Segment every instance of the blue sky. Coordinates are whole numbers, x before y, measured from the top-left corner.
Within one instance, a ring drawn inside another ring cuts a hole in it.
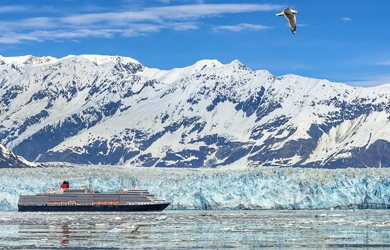
[[[219,0],[56,0],[47,1],[1,0],[0,5],[0,56],[17,56],[26,55],[63,57],[68,55],[91,54],[130,56],[150,68],[169,69],[188,66],[201,59],[216,59],[223,63],[228,63],[236,59],[253,70],[265,69],[277,76],[293,74],[339,82],[343,82],[353,86],[374,86],[390,82],[390,22],[386,12],[390,7],[390,1],[332,0],[325,1],[299,0],[291,2],[250,0],[244,1]],[[297,31],[295,35],[291,33],[286,19],[275,15],[290,6],[300,12],[297,16]]]

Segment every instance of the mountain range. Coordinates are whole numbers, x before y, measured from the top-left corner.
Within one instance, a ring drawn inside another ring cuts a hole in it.
[[[62,58],[25,56],[21,57],[0,57],[0,143],[33,164],[19,166],[34,166],[51,162],[62,162],[78,164],[93,164],[146,167],[203,168],[227,168],[236,169],[266,166],[325,168],[370,167],[376,168],[390,167],[390,84],[369,88],[352,87],[345,84],[293,75],[276,77],[266,70],[253,71],[237,60],[225,65],[215,60],[202,60],[189,67],[166,70],[149,68],[134,59],[116,56],[82,55]],[[10,152],[1,146],[1,151]]]

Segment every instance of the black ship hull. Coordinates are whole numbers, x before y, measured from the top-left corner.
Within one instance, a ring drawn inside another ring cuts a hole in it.
[[[18,211],[21,212],[148,212],[146,211],[153,212],[160,212],[166,208],[171,203],[167,202],[167,203],[150,204],[136,205],[72,205],[54,205],[56,206],[48,205],[18,205]]]

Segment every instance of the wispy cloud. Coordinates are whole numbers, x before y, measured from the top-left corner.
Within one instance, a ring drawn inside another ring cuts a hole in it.
[[[14,6],[0,6],[0,13],[18,12],[22,12],[27,10],[28,8],[24,6],[16,5],[12,5]]]
[[[200,20],[210,17],[220,17],[229,14],[279,10],[285,6],[270,4],[191,4],[171,6],[154,7],[131,11],[94,13],[74,15],[62,17],[38,17],[12,21],[4,21],[0,22],[0,43],[20,43],[24,40],[40,41],[60,39],[72,39],[86,37],[113,37],[116,33],[126,37],[144,35],[149,33],[158,32],[164,29],[170,29],[179,31],[184,30],[192,30],[199,29],[202,23]],[[235,31],[239,31],[245,29],[265,29],[269,27],[259,25],[247,24],[240,24],[235,26],[220,26],[214,29],[223,29]],[[13,6],[14,10],[22,10],[22,6]],[[2,8],[6,12],[6,7],[0,7],[0,13]],[[8,11],[12,10],[12,6],[8,6]]]
[[[173,2],[194,2],[199,4],[204,3],[204,0],[157,0],[164,3],[168,3],[166,4]]]
[[[72,16],[64,18],[60,21],[74,25],[88,25],[106,22],[112,24],[121,24],[131,22],[151,21],[160,22],[164,20],[195,20],[212,16],[217,16],[225,14],[251,12],[275,10],[280,8],[280,5],[260,4],[198,4],[194,5],[184,5],[160,7],[148,8],[140,11],[118,12],[97,13]]]
[[[213,28],[214,31],[227,30],[237,32],[244,30],[260,30],[273,28],[267,26],[250,24],[246,23],[241,23],[243,24],[240,24],[232,26],[220,26]]]
[[[40,17],[38,18],[29,18],[18,21],[0,21],[0,30],[7,31],[5,30],[14,31],[18,31],[29,30],[33,29],[33,30],[45,28],[45,29],[50,28],[54,28],[58,26],[57,21],[52,18]]]
[[[341,17],[341,20],[348,21],[352,21],[352,19],[347,17],[343,17],[342,19]]]
[[[390,75],[379,75],[375,76],[372,76],[363,78],[363,79],[352,81],[345,82],[346,84],[351,86],[366,87],[372,87],[381,85],[386,84],[390,84]]]
[[[389,61],[381,62],[375,63],[378,65],[390,65],[390,59]]]

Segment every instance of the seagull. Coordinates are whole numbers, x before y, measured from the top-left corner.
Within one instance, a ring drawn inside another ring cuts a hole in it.
[[[280,16],[285,16],[289,22],[290,27],[293,34],[295,34],[296,28],[296,21],[295,14],[297,14],[300,12],[291,9],[291,7],[290,7],[286,9],[281,13],[275,15]]]

